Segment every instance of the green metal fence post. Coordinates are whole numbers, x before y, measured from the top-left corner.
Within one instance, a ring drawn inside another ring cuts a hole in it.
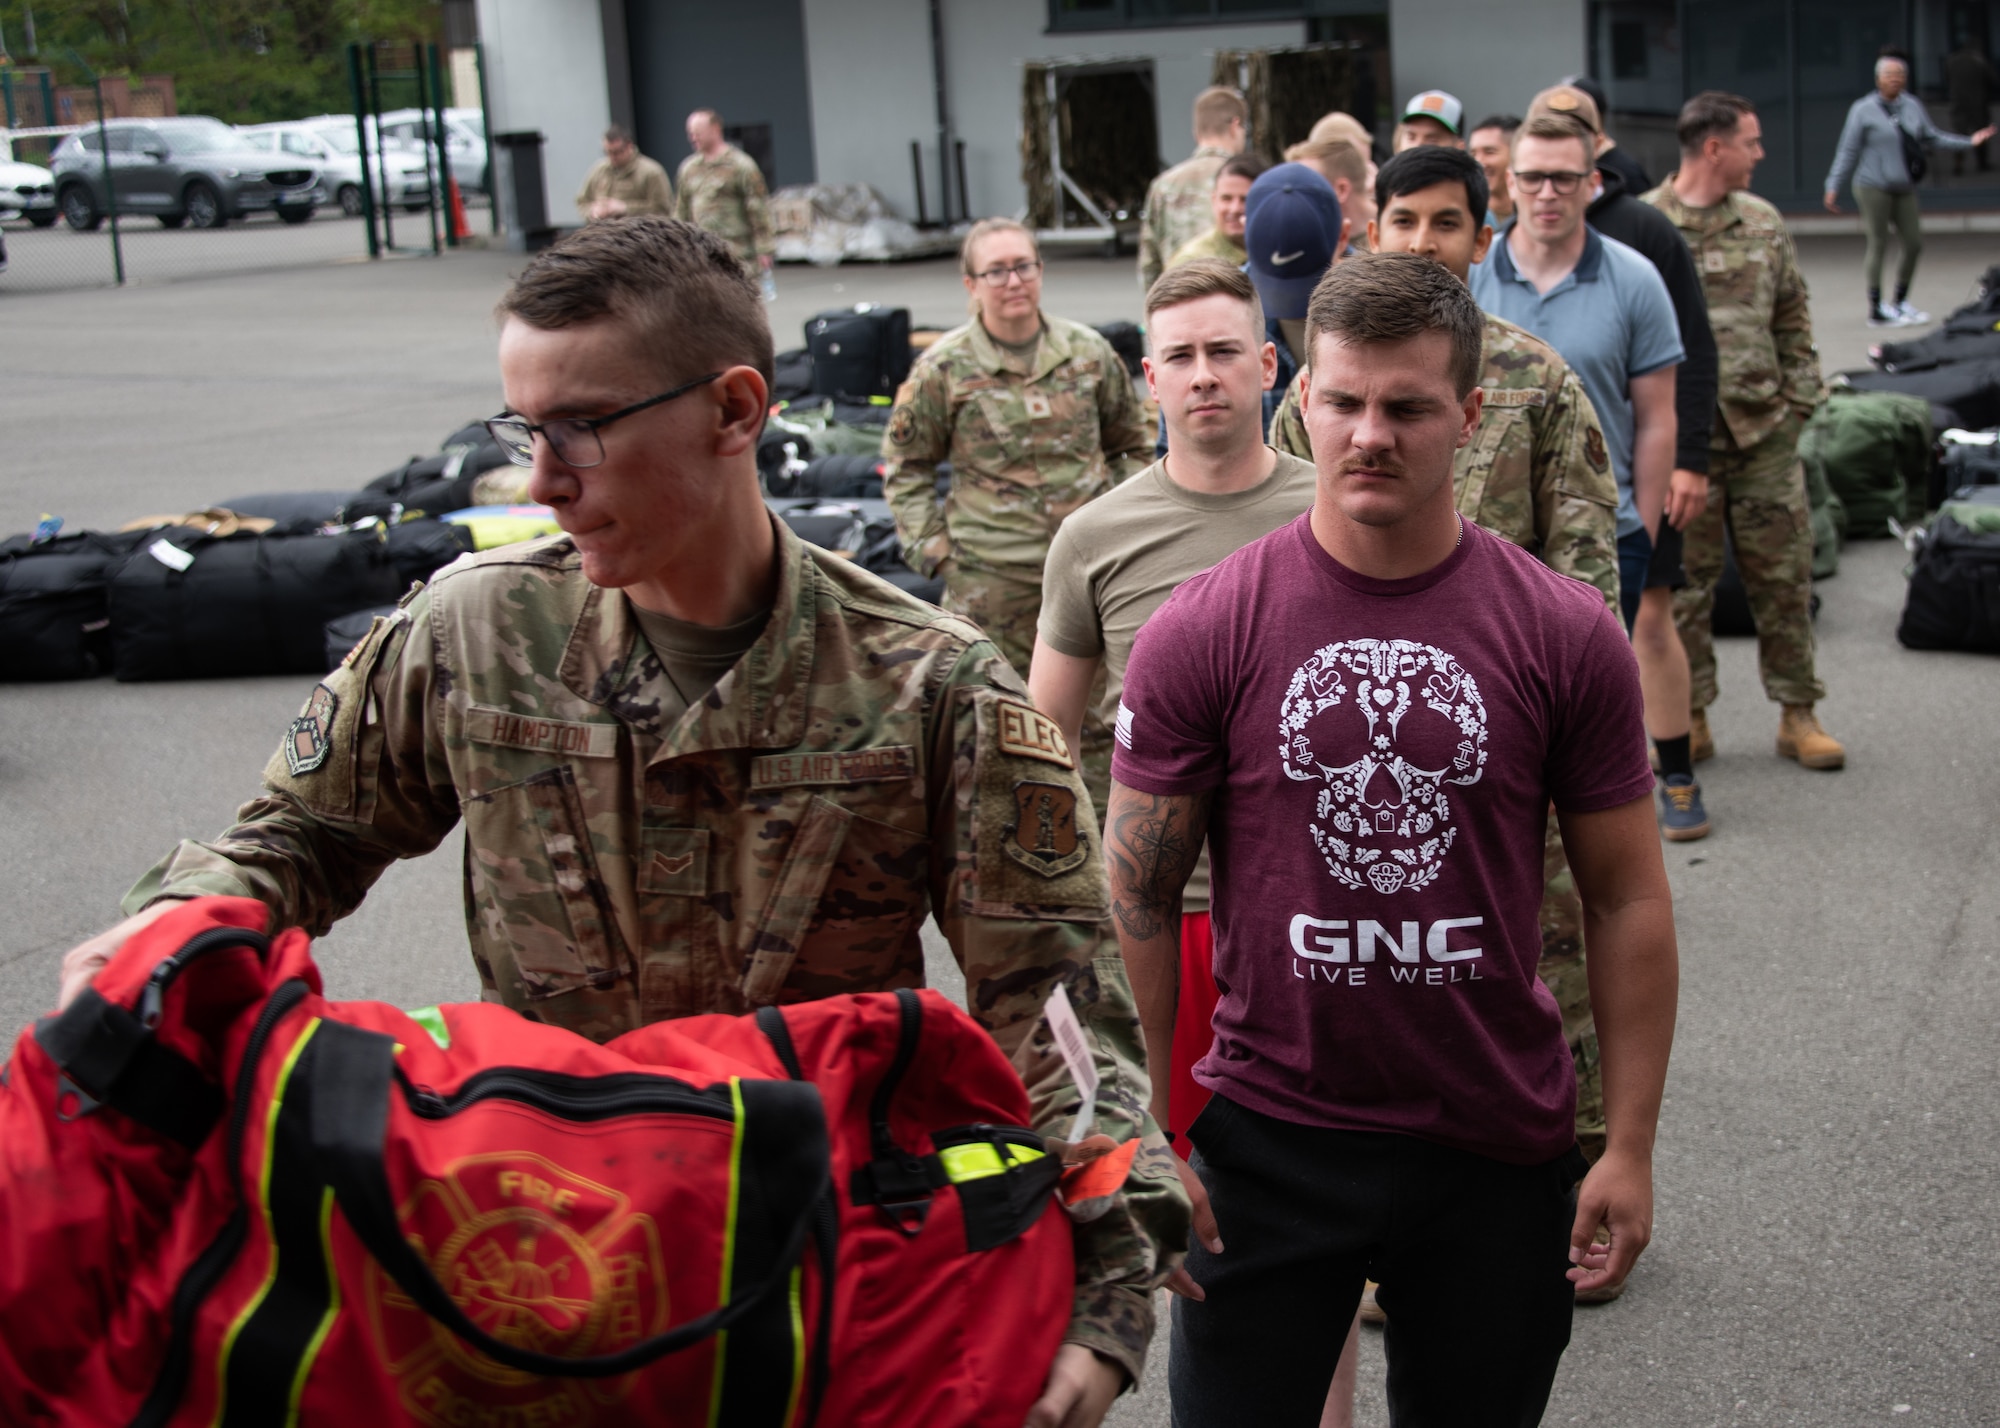
[[[395,250],[392,210],[394,205],[388,192],[388,169],[384,136],[380,118],[381,113],[380,84],[377,62],[378,42],[370,42],[365,51],[369,113],[375,122],[375,138],[377,163],[383,176],[384,198],[381,210],[383,249],[390,252]]]
[[[426,210],[430,229],[431,251],[434,257],[442,253],[438,220],[440,203],[446,192],[450,175],[442,135],[432,134],[425,144],[426,151],[436,150],[439,161],[439,180],[429,186],[429,199]],[[420,130],[431,131],[435,94],[426,84],[425,45],[412,43],[412,59],[419,114],[424,116]]]
[[[449,167],[448,136],[445,126],[445,108],[443,82],[438,45],[431,43],[424,47],[427,54],[432,107],[434,141],[444,179],[441,210],[445,245],[455,249],[459,240],[450,200],[455,184]]]
[[[347,47],[349,78],[354,107],[361,172],[361,194],[369,257],[379,259],[382,251],[376,228],[376,207],[368,144],[365,101],[361,73],[360,44],[351,42]],[[383,184],[386,197],[386,175]]]
[[[122,245],[119,226],[118,202],[116,198],[101,81],[92,70],[91,77],[96,99],[100,155],[102,159],[116,284],[125,284],[125,271],[122,259]]]
[[[490,102],[488,96],[483,40],[474,44],[475,70],[478,80],[486,158],[483,178],[489,209],[490,232],[497,237],[501,232],[501,215],[495,185],[494,141]]]

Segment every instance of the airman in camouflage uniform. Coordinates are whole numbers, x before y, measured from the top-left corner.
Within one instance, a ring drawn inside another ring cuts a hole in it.
[[[1691,248],[1701,278],[1721,360],[1719,414],[1711,439],[1710,497],[1706,511],[1685,530],[1683,562],[1690,584],[1675,595],[1673,613],[1692,668],[1691,704],[1699,717],[1718,695],[1711,623],[1714,591],[1723,564],[1725,523],[1731,535],[1758,633],[1760,671],[1768,698],[1791,709],[1821,700],[1810,611],[1812,538],[1804,474],[1796,454],[1799,432],[1824,395],[1806,288],[1789,234],[1772,204],[1745,191],[1732,192],[1711,208],[1691,208],[1678,197],[1672,176],[1643,197],[1673,221]]]
[[[1065,516],[1152,462],[1155,437],[1121,358],[1094,328],[1045,315],[1039,344],[1025,360],[999,346],[978,319],[945,335],[924,353],[899,391],[883,443],[885,497],[892,508],[908,564],[925,575],[943,574],[945,608],[979,625],[1018,672],[1030,666],[1041,603],[1042,573],[1050,542]],[[1085,777],[1100,817],[1108,794],[1110,734],[1093,714],[1083,730]],[[936,496],[937,468],[945,460],[952,464],[951,488],[941,505]]]
[[[1241,239],[1231,239],[1219,227],[1211,227],[1209,231],[1183,245],[1174,252],[1165,266],[1165,270],[1171,270],[1196,259],[1209,258],[1221,260],[1240,267],[1247,262],[1247,252]]]
[[[1476,524],[1537,554],[1551,568],[1597,587],[1615,611],[1619,592],[1615,524],[1617,492],[1598,418],[1582,386],[1552,347],[1516,325],[1488,314],[1484,320],[1482,384],[1486,393],[1480,426],[1453,461],[1457,509]],[[1545,843],[1545,895],[1541,910],[1542,951],[1537,971],[1558,1002],[1578,1075],[1578,1141],[1594,1159],[1604,1145],[1601,1077],[1585,967],[1581,903],[1562,848],[1559,827],[1551,817]],[[1269,439],[1276,448],[1311,459],[1310,445],[1300,406],[1299,382],[1293,382],[1273,419]]]
[[[1213,226],[1212,195],[1218,171],[1235,150],[1203,142],[1189,158],[1157,175],[1149,186],[1143,210],[1139,252],[1139,274],[1142,291],[1149,290],[1179,249]]]
[[[464,818],[468,932],[486,999],[601,1040],[659,1019],[923,984],[920,925],[933,912],[964,969],[969,1011],[1012,1056],[1030,1089],[1036,1127],[1065,1135],[1080,1098],[1040,1012],[1054,985],[1065,985],[1091,1038],[1099,1071],[1098,1130],[1143,1144],[1125,1188],[1103,1218],[1077,1226],[1078,1280],[1069,1337],[1139,1376],[1153,1323],[1150,1293],[1180,1261],[1190,1213],[1163,1136],[1146,1114],[1149,1092],[1133,1000],[1106,919],[1107,881],[1084,790],[1061,737],[987,639],[776,525],[778,584],[773,615],[749,651],[688,709],[621,592],[591,584],[567,535],[460,559],[404,602],[311,697],[265,773],[265,790],[214,843],[182,842],[127,895],[128,912],[161,897],[238,894],[265,901],[279,922],[321,934],[355,907],[389,862],[430,852]]]
[[[775,253],[775,238],[769,214],[765,181],[754,160],[733,145],[724,145],[713,158],[695,152],[681,164],[676,181],[675,215],[721,237],[752,274]]]

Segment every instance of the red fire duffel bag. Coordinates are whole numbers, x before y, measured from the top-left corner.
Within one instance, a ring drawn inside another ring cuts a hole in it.
[[[1060,1167],[1026,1128],[1027,1094],[989,1035],[934,992],[877,994],[659,1024],[604,1046],[484,1004],[422,1010],[324,1001],[305,933],[264,934],[265,908],[244,899],[199,899],[134,936],[71,1008],[25,1032],[0,1078],[0,1421],[11,1425],[259,1425],[572,1425],[1019,1424],[1039,1392],[1067,1324],[1073,1271],[1070,1224],[1052,1195]]]

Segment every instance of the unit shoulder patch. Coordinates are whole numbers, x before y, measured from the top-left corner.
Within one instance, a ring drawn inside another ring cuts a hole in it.
[[[1008,856],[1043,878],[1054,878],[1083,864],[1089,853],[1076,828],[1077,795],[1071,787],[1025,779],[1013,787],[1014,821],[1007,831],[1004,847]]]
[[[287,766],[294,778],[316,770],[325,763],[333,748],[332,733],[334,719],[339,707],[339,698],[324,682],[315,686],[299,716],[290,723],[283,749]]]

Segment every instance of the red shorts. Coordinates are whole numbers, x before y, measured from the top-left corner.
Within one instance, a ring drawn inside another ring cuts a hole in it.
[[[1210,913],[1183,914],[1181,929],[1181,967],[1169,1091],[1169,1128],[1177,1138],[1184,1136],[1213,1093],[1193,1080],[1192,1067],[1207,1054],[1213,1040],[1212,1019],[1219,996],[1212,969],[1213,939]],[[1184,1141],[1176,1140],[1176,1148],[1184,1157],[1189,1151]]]

